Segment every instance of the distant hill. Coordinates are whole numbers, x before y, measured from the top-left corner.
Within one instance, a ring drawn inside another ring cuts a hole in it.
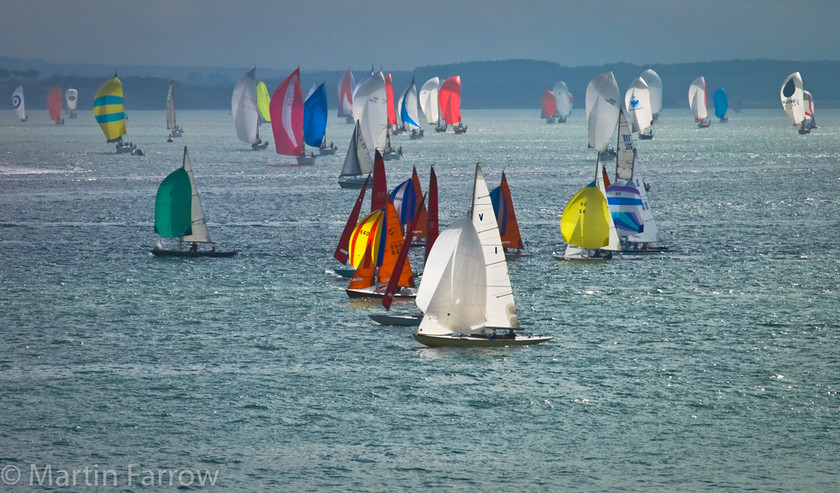
[[[497,108],[539,108],[541,93],[560,79],[566,82],[575,98],[575,107],[583,109],[586,85],[598,73],[612,69],[622,92],[644,69],[653,68],[663,81],[663,103],[664,107],[687,108],[687,93],[690,82],[699,75],[704,75],[710,93],[722,85],[742,108],[780,108],[779,91],[785,77],[795,71],[801,72],[806,87],[814,96],[818,108],[839,108],[840,102],[833,90],[840,81],[840,61],[809,61],[739,60],[642,66],[624,63],[596,66],[566,67],[554,62],[521,59],[475,62],[419,67],[412,71],[394,71],[392,76],[397,97],[414,77],[418,89],[429,77],[460,75],[462,82],[462,105],[464,109]],[[48,89],[57,84],[65,88],[72,86],[79,90],[79,108],[91,108],[95,90],[118,69],[125,88],[126,107],[130,109],[162,109],[169,81],[175,79],[178,109],[229,109],[232,86],[248,68],[210,68],[80,65],[56,64],[43,61],[0,57],[0,92],[10,96],[17,85],[24,85],[27,108],[44,109]],[[305,93],[313,82],[325,82],[331,107],[336,106],[336,85],[346,69],[331,71],[301,71]],[[271,88],[275,87],[292,69],[258,69],[257,76]],[[359,80],[367,69],[358,67],[353,73]]]

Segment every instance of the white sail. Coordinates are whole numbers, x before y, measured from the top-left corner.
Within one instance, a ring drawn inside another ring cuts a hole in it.
[[[255,69],[252,69],[243,76],[236,84],[233,91],[232,102],[232,111],[238,139],[246,143],[253,144],[257,142],[258,117],[256,88]]]
[[[388,135],[387,101],[385,81],[383,73],[381,71],[362,81],[354,96],[353,107],[353,118],[360,122],[360,128],[366,142],[374,149],[379,149],[381,153],[386,147]]]
[[[645,183],[637,161],[637,153],[632,141],[632,137],[626,120],[622,112],[619,121],[619,132],[617,152],[616,180],[629,180],[638,192],[642,202],[641,211],[641,219],[644,226],[642,232],[628,237],[630,241],[642,243],[660,242],[660,235],[647,198]]]
[[[608,214],[609,232],[607,245],[602,248],[606,250],[617,251],[622,250],[619,237],[614,223],[611,214]],[[606,186],[604,180],[603,163],[601,160],[601,154],[599,152],[596,164],[596,177],[595,181],[597,186],[603,195],[605,200],[607,200]]]
[[[356,86],[355,79],[350,69],[348,69],[338,84],[338,116],[343,117],[352,116],[352,110],[353,92]]]
[[[597,76],[588,84],[586,94],[586,111],[589,135],[589,145],[599,152],[605,151],[614,132],[618,121],[620,95],[616,79],[610,70]]]
[[[426,261],[415,303],[425,313],[418,329],[418,333],[432,335],[461,334],[466,335],[480,331],[485,325],[486,293],[487,289],[485,260],[480,239],[470,218],[463,216],[454,221],[451,226],[440,233],[433,246]]]
[[[439,93],[440,81],[439,77],[433,77],[424,83],[421,87],[419,94],[419,104],[428,124],[437,125],[440,119],[439,100]]]
[[[639,133],[647,133],[648,128],[653,124],[653,114],[650,102],[650,92],[647,84],[640,76],[632,82],[625,95],[625,107],[632,125],[632,131]]]
[[[788,117],[794,125],[800,125],[805,118],[805,112],[803,88],[803,82],[799,72],[795,72],[786,78],[780,90],[781,103]]]
[[[812,95],[809,91],[803,90],[803,97],[804,109],[805,117],[813,119],[815,114],[814,111],[814,103]]]
[[[66,110],[68,114],[72,114],[76,110],[78,101],[78,92],[75,88],[70,88],[65,92]]]
[[[14,108],[19,119],[22,121],[27,119],[26,115],[25,106],[24,94],[22,86],[18,86],[13,93],[12,98],[12,105]]]
[[[515,328],[519,326],[512,289],[502,242],[493,206],[483,173],[480,165],[476,165],[471,216],[473,223],[480,239],[484,254],[487,287],[486,292],[486,323],[488,327]]]
[[[562,117],[566,117],[570,115],[572,110],[572,96],[565,82],[563,81],[559,81],[553,86],[553,91],[555,95],[557,116]]]
[[[360,124],[356,120],[356,125],[352,136],[340,175],[342,177],[367,175],[373,171],[373,162],[363,136],[360,130]]]
[[[706,83],[704,77],[702,76],[696,79],[690,84],[688,96],[689,104],[695,119],[698,122],[706,120],[708,116],[706,98]]]
[[[189,156],[185,147],[183,159],[183,168],[188,174],[192,192],[191,207],[191,214],[192,234],[181,238],[186,242],[207,243],[211,242],[210,236],[206,224],[204,214],[193,173],[191,167]]]
[[[401,98],[398,108],[397,118],[407,129],[419,129],[419,99],[417,90],[413,79],[412,82],[406,89]]]
[[[618,135],[616,153],[616,179],[623,179],[630,180],[633,176],[636,151],[632,140],[631,131],[627,120],[622,110],[619,116]]]
[[[658,74],[653,69],[648,69],[642,72],[641,76],[648,86],[650,93],[650,98],[651,108],[653,115],[657,115],[661,112],[662,104],[662,81]]]
[[[171,82],[167,93],[166,102],[166,120],[167,130],[175,130],[177,126],[176,122],[175,111],[174,86],[174,82]]]

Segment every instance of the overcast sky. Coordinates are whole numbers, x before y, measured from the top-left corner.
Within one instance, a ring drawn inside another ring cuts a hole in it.
[[[235,0],[27,0],[5,3],[0,20],[0,55],[64,62],[210,67],[248,67],[283,68],[299,66],[304,70],[362,68],[372,65],[385,70],[409,70],[418,66],[460,62],[524,58],[556,62],[566,66],[599,65],[625,61],[641,65],[756,58],[799,61],[840,59],[840,0],[705,0],[692,2],[681,0],[413,0]]]

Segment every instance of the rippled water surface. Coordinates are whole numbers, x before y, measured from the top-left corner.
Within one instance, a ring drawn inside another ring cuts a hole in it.
[[[9,110],[0,112],[0,385],[0,463],[4,492],[11,467],[22,471],[15,487],[24,491],[32,470],[114,469],[122,491],[145,489],[128,469],[218,471],[217,487],[226,491],[395,491],[399,490],[514,491],[837,491],[840,460],[840,308],[840,200],[840,112],[824,110],[812,135],[799,136],[780,110],[746,110],[706,130],[696,129],[687,110],[668,109],[657,123],[655,140],[637,143],[655,216],[672,253],[600,264],[558,262],[550,255],[563,247],[558,221],[567,200],[593,177],[595,156],[588,148],[582,108],[564,125],[545,125],[535,111],[464,111],[469,130],[465,135],[427,133],[419,142],[396,136],[405,158],[386,163],[390,187],[407,178],[415,165],[425,187],[433,164],[440,183],[441,224],[468,209],[475,163],[480,161],[491,186],[506,171],[524,239],[534,255],[509,263],[522,326],[555,339],[539,346],[492,350],[428,349],[413,341],[410,329],[377,326],[366,316],[382,307],[348,299],[331,255],[357,192],[339,189],[336,180],[353,127],[333,118],[327,133],[341,151],[302,168],[270,150],[255,152],[236,140],[228,111],[178,112],[186,136],[167,144],[163,111],[130,111],[128,137],[146,151],[145,158],[113,154],[88,112],[60,127],[49,125],[46,112],[32,112],[29,123],[17,123]],[[212,235],[218,246],[242,252],[232,259],[168,260],[151,257],[154,196],[160,180],[180,165],[183,144],[188,146]],[[403,303],[393,310],[409,313],[414,307]]]

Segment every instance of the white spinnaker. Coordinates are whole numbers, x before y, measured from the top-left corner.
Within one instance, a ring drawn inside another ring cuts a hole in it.
[[[381,153],[386,148],[388,122],[387,115],[387,99],[384,75],[381,71],[363,80],[354,95],[353,108],[353,118],[360,122],[361,131],[366,143],[373,149],[379,149]]]
[[[803,101],[804,97],[803,88],[803,82],[799,71],[789,75],[785,80],[780,91],[781,103],[788,117],[794,125],[800,125],[805,117],[805,107]]]
[[[597,76],[588,84],[586,94],[586,108],[589,136],[589,144],[599,152],[605,151],[615,130],[618,119],[620,93],[614,75],[610,70]]]
[[[255,144],[257,137],[258,113],[256,99],[256,88],[255,69],[252,69],[239,79],[234,87],[231,104],[232,106],[232,113],[234,120],[238,139],[246,143]]]
[[[704,77],[702,76],[696,79],[690,84],[688,97],[690,106],[695,119],[695,121],[702,121],[707,119],[708,115],[706,101],[706,83]]]
[[[640,76],[632,82],[625,95],[625,107],[632,125],[632,131],[639,133],[644,133],[646,129],[653,124],[653,114],[650,102],[650,91],[645,81]]]
[[[653,69],[648,69],[642,72],[641,76],[648,85],[650,93],[651,109],[653,114],[656,115],[661,112],[662,104],[662,81],[658,74]]]
[[[421,109],[428,123],[434,125],[438,124],[440,118],[439,101],[439,93],[440,81],[439,77],[433,77],[427,81],[422,85],[418,96]]]
[[[572,112],[572,104],[570,91],[564,81],[559,81],[553,86],[553,91],[555,95],[556,105],[556,112],[559,117],[566,117]]]

